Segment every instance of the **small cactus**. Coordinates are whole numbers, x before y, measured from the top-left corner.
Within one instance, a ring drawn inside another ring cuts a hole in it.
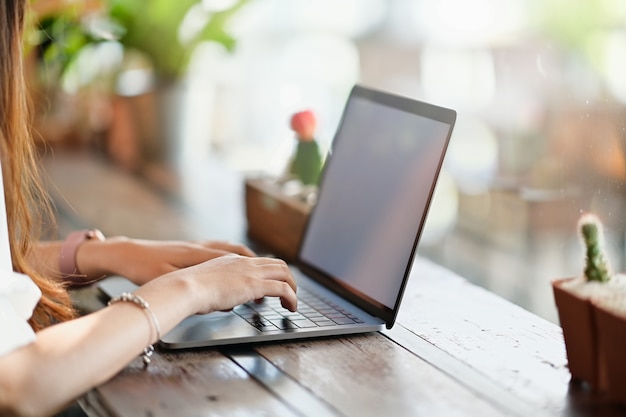
[[[322,167],[322,160],[320,150],[318,144],[315,140],[316,119],[314,113],[308,109],[294,114],[291,119],[291,126],[297,137],[297,145],[290,169],[290,173],[294,175],[305,185],[317,185]]]
[[[603,250],[603,237],[601,221],[594,214],[588,213],[582,216],[579,221],[579,228],[584,245],[586,249],[586,261],[584,271],[584,275],[587,281],[591,281],[606,282],[610,280],[611,275],[607,260]]]

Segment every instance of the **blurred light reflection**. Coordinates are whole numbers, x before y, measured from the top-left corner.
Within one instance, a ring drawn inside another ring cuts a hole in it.
[[[444,167],[441,171],[428,215],[426,225],[420,240],[420,244],[425,245],[432,245],[442,240],[453,228],[456,224],[458,216],[459,197],[458,190],[455,180]]]
[[[387,5],[387,0],[291,0],[287,2],[280,0],[256,0],[247,5],[235,18],[230,31],[238,38],[245,35],[257,36],[261,34],[275,36],[306,32],[323,32],[355,39],[368,35],[380,25],[386,15]]]
[[[607,85],[612,94],[623,103],[626,103],[626,30],[620,30],[613,32],[606,36],[605,41],[605,51],[604,68]]]
[[[498,165],[498,141],[492,129],[479,119],[460,116],[457,122],[446,158],[446,168],[455,179],[460,190],[467,194],[478,194],[488,191],[490,185],[493,181]]]
[[[428,100],[456,108],[471,109],[479,109],[489,104],[493,98],[496,84],[493,56],[488,50],[474,49],[470,50],[456,49],[445,49],[429,44],[422,53],[422,82],[424,92]]]
[[[411,2],[412,8],[411,12],[416,25],[428,41],[442,44],[460,46],[475,46],[482,47],[512,41],[516,35],[526,27],[528,10],[521,0],[420,0],[422,1]]]

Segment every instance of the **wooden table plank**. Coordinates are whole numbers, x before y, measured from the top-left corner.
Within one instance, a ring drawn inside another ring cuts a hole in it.
[[[189,416],[294,416],[298,414],[291,410],[279,399],[271,395],[249,375],[232,361],[216,350],[205,350],[200,352],[193,351],[155,354],[153,363],[145,369],[139,358],[110,381],[97,388],[100,404],[104,406],[111,416],[150,416],[154,417]]]
[[[463,415],[492,416],[509,415],[469,390],[421,359],[380,334],[376,334],[278,344],[256,347],[257,351],[294,379],[347,416],[414,416],[418,415],[439,416],[459,416]]]
[[[463,363],[470,363],[477,370],[526,401],[553,412],[559,411],[567,394],[568,382],[570,378],[561,328],[491,293],[471,284],[447,270],[421,258],[413,270],[398,320],[409,329],[434,345],[440,347]]]
[[[250,347],[242,349],[237,349],[229,348],[220,350],[273,394],[280,399],[300,416],[306,417],[340,416],[340,412],[324,399],[319,397],[300,384],[300,382],[290,377],[280,369],[273,364]]]
[[[478,395],[494,404],[498,409],[505,410],[510,416],[527,417],[525,416],[543,417],[551,415],[530,402],[525,401],[513,393],[502,387],[498,382],[491,379],[486,375],[469,365],[458,360],[448,353],[425,340],[406,328],[401,324],[397,323],[392,329],[384,330],[383,334],[412,353],[418,356]]]

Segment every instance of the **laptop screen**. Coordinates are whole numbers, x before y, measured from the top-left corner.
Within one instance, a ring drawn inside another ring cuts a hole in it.
[[[455,119],[455,112],[412,100],[384,94],[356,86],[350,96],[326,163],[317,204],[312,214],[300,248],[299,256],[301,263],[331,277],[335,284],[363,297],[379,309],[394,311],[399,304],[425,218]]]

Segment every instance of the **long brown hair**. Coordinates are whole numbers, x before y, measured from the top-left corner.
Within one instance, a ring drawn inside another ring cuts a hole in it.
[[[42,225],[47,217],[52,218],[49,201],[41,183],[37,165],[36,154],[29,125],[27,91],[24,77],[22,36],[27,4],[27,0],[3,0],[3,6],[0,6],[0,74],[0,155],[3,173],[9,235],[13,266],[16,271],[29,275],[42,291],[42,297],[35,310],[29,323],[35,330],[39,330],[51,324],[72,318],[74,314],[68,294],[64,287],[50,277],[46,277],[31,268],[27,261],[27,255],[31,249],[35,238],[40,235]]]

